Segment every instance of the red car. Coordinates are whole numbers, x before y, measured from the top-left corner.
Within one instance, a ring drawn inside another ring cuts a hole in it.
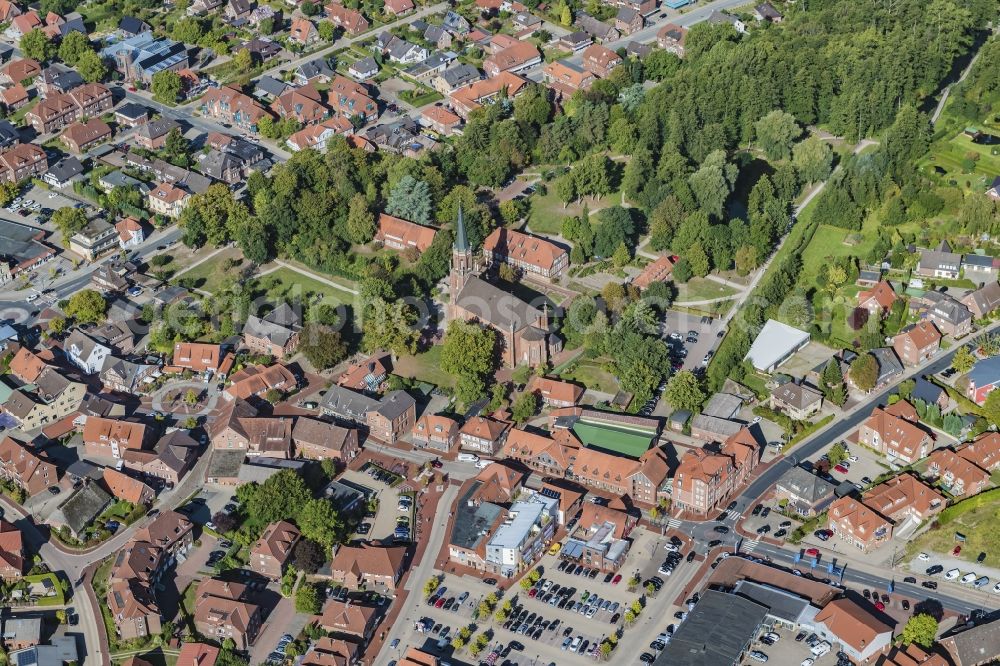
[[[442,597],[440,598],[439,598],[435,604],[436,609],[437,608],[442,608],[446,601],[446,599]]]
[[[880,601],[876,601],[874,605],[876,609],[880,611],[884,611],[885,607],[884,603]]]
[[[433,468],[440,468],[444,465],[440,459],[435,459],[431,461],[431,464]]]
[[[537,595],[538,589],[536,588],[531,588],[528,593],[528,596],[533,598]]]
[[[956,545],[952,552],[952,555],[959,555],[961,552],[962,548],[960,545]]]
[[[834,470],[838,472],[843,474],[847,474],[848,473],[848,469],[842,465],[839,464],[834,467]]]
[[[812,557],[817,557],[821,554],[820,553],[817,548],[809,548],[805,550],[805,555]]]
[[[613,585],[617,585],[622,580],[622,576],[618,573],[611,581]]]

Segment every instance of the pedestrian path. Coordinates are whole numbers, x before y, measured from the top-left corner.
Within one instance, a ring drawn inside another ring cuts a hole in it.
[[[744,540],[740,547],[740,552],[751,553],[756,549],[760,542],[760,539],[754,539],[752,540]]]
[[[683,524],[681,520],[676,518],[672,518],[668,520],[668,527],[672,529],[679,529]]]

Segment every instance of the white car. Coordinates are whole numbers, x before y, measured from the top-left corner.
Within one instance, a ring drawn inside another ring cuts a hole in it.
[[[857,462],[859,461],[859,457],[856,455],[853,455],[849,456],[848,460],[852,462]]]
[[[678,552],[679,548],[675,544],[671,543],[667,543],[664,547],[667,552]]]
[[[823,656],[827,654],[831,649],[831,645],[828,641],[823,641],[811,648],[811,652],[814,656],[818,658]]]
[[[815,659],[810,657],[802,661],[800,666],[813,666],[815,663]]]
[[[921,561],[927,561],[930,559],[928,554],[924,552],[922,552],[918,554],[917,559]]]
[[[763,419],[759,416],[757,416],[752,420],[752,424],[758,424]]]
[[[977,573],[971,572],[964,575],[960,581],[964,584],[968,584],[972,583],[978,579]]]
[[[999,582],[994,585],[993,590],[996,593],[1000,593],[1000,582]]]
[[[763,663],[768,661],[768,655],[760,651],[755,650],[750,652],[748,656],[752,659]]]
[[[959,577],[960,573],[960,570],[956,568],[950,570],[945,573],[945,578],[948,580],[953,580]]]
[[[31,294],[26,297],[26,302],[31,303],[38,299],[40,297],[39,296],[36,292],[35,294]]]
[[[776,643],[780,640],[780,635],[775,632],[770,632],[765,635],[765,637],[771,640]]]

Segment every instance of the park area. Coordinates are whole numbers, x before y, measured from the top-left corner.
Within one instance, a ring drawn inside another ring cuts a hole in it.
[[[582,214],[585,204],[589,209],[591,216],[602,209],[621,204],[623,196],[619,191],[606,196],[598,198],[588,196],[581,200],[572,202],[564,206],[556,194],[556,189],[553,183],[549,183],[546,194],[542,195],[536,192],[530,199],[530,209],[527,220],[528,229],[534,234],[557,235],[561,233],[563,218],[570,216],[578,216]],[[590,222],[593,224],[597,221],[592,217]]]

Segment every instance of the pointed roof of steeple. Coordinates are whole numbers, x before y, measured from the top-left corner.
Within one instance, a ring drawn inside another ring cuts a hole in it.
[[[459,252],[466,252],[469,248],[465,227],[461,203],[459,205],[456,226],[454,249]]]

